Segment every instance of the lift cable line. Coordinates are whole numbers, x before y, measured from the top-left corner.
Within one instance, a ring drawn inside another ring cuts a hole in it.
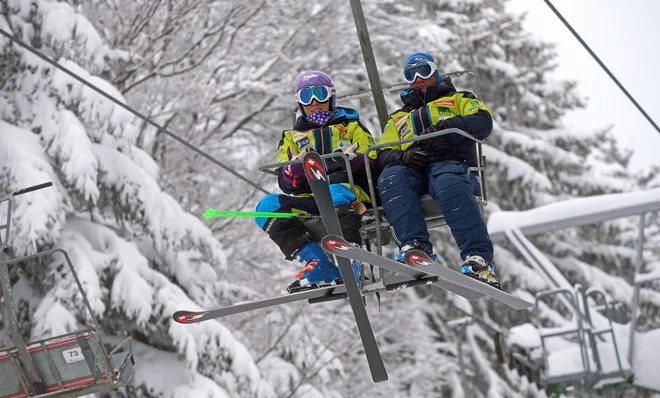
[[[216,158],[205,152],[148,118],[132,108],[111,96],[88,81],[77,75],[53,60],[42,54],[28,44],[18,39],[0,27],[0,34],[24,48],[56,68],[59,69],[83,84],[87,86],[116,104],[157,129],[168,135],[180,143],[214,163],[250,185],[266,194],[271,194],[267,190],[250,180],[240,174],[232,168],[221,162]]]
[[[550,0],[543,0],[570,31],[596,61],[601,67],[636,107],[655,129],[660,134],[660,128],[638,103],[634,98],[611,72],[580,36],[572,27],[571,25],[553,5]]]

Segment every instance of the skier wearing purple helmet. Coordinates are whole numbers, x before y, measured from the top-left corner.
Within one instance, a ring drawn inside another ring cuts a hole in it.
[[[361,225],[361,216],[354,211],[352,203],[357,200],[363,203],[370,203],[365,167],[364,153],[374,142],[372,135],[360,122],[358,112],[349,108],[337,107],[335,87],[331,78],[321,71],[311,71],[302,74],[296,81],[296,100],[300,114],[293,129],[284,131],[279,144],[277,162],[286,162],[302,158],[307,151],[315,151],[322,155],[338,151],[342,151],[348,155],[354,180],[356,195],[350,191],[345,163],[340,159],[326,161],[332,198],[335,205],[344,236],[348,241],[361,244],[359,229]],[[298,218],[257,218],[256,222],[280,248],[288,260],[298,259],[304,267],[296,276],[296,280],[287,287],[289,293],[343,283],[340,271],[314,239],[312,233]],[[278,179],[279,187],[286,194],[269,194],[256,207],[258,212],[282,212],[319,213],[301,164],[281,167]],[[375,162],[376,155],[374,151],[370,156],[369,166]],[[353,263],[357,278],[357,263]]]

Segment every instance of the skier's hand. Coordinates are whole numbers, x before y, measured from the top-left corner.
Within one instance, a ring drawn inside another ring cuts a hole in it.
[[[289,184],[295,187],[297,186],[299,182],[306,180],[306,176],[305,176],[303,167],[302,162],[296,164],[288,165],[283,167],[281,172],[285,181]],[[290,147],[287,151],[289,159],[294,160],[302,159],[302,158],[307,151],[302,152],[294,157]]]
[[[361,169],[365,165],[364,155],[355,151],[359,148],[359,143],[356,142],[346,149],[344,152],[347,156],[350,162],[352,172],[354,173]]]
[[[415,170],[420,171],[424,169],[430,162],[428,155],[425,152],[417,150],[406,150],[401,152],[401,160],[402,164],[411,168]]]

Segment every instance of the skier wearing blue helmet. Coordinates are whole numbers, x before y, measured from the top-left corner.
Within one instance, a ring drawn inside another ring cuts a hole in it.
[[[433,257],[433,248],[424,218],[419,196],[429,193],[438,204],[461,252],[462,264],[461,273],[501,289],[494,272],[493,257],[493,247],[475,195],[478,191],[478,182],[475,176],[468,174],[468,167],[477,166],[474,141],[458,134],[448,134],[424,140],[386,147],[379,153],[378,160],[383,170],[378,180],[379,192],[386,217],[393,229],[394,235],[400,250],[395,259],[402,261],[406,252],[412,249],[421,249]],[[457,128],[482,141],[492,132],[492,112],[470,91],[457,91],[450,80],[441,78],[434,57],[420,51],[409,56],[402,71],[403,79],[411,86],[400,94],[404,106],[392,114],[382,134],[380,143],[393,142],[450,128]]]
[[[339,159],[326,161],[332,199],[336,207],[343,234],[348,241],[361,244],[359,232],[361,217],[352,206],[353,202],[369,203],[364,153],[368,147],[375,144],[372,135],[361,123],[356,110],[336,106],[336,91],[332,79],[322,71],[311,71],[302,74],[296,81],[296,100],[300,114],[293,129],[284,131],[280,140],[277,158],[277,162],[287,162],[302,158],[307,151],[315,151],[322,155],[340,151],[346,153],[350,161],[356,193],[351,192],[345,163]],[[298,218],[257,218],[256,222],[280,248],[288,260],[298,259],[304,267],[296,276],[296,280],[287,287],[289,293],[343,283],[339,269],[316,242],[310,230]],[[260,212],[282,212],[319,213],[301,163],[280,168],[278,181],[280,189],[286,194],[271,194],[262,199],[256,209]],[[376,153],[371,153],[369,165],[375,164]],[[354,262],[356,279],[358,267]]]

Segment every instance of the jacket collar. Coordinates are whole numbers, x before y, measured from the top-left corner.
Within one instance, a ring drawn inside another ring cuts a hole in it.
[[[400,95],[405,107],[418,108],[425,105],[429,102],[448,96],[456,92],[456,90],[451,81],[446,81],[444,80],[439,83],[432,86],[427,87],[424,96],[419,89],[414,89],[410,88],[403,91]]]

